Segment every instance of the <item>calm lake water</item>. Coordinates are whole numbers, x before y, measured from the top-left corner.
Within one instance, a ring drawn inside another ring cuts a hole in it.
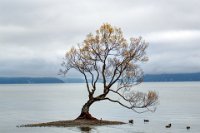
[[[130,119],[134,119],[134,125],[129,124],[114,126],[104,126],[90,127],[90,132],[99,133],[140,133],[200,133],[200,82],[169,82],[167,83],[143,83],[135,87],[141,91],[154,90],[159,93],[159,104],[155,113],[147,112],[149,113],[138,114],[124,108],[114,103],[106,102],[98,102],[91,106],[91,112],[95,117],[110,120],[117,120],[126,122]],[[44,122],[61,120],[74,119],[79,115],[82,105],[87,101],[87,93],[85,84],[35,84],[31,85],[27,84],[28,85],[0,85],[0,133],[73,133],[82,132],[80,127],[61,128],[51,127],[17,128],[16,126],[22,124]],[[168,123],[172,123],[172,127],[169,129],[164,128]],[[144,124],[143,119],[150,119],[149,123]],[[191,126],[191,130],[186,130],[186,126]]]

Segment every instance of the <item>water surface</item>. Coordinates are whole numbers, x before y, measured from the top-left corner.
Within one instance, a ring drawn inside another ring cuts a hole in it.
[[[114,126],[82,127],[66,128],[47,127],[35,128],[17,128],[16,125],[31,123],[45,122],[52,121],[72,119],[76,118],[80,114],[81,106],[87,101],[87,93],[85,84],[31,84],[23,85],[0,85],[0,133],[68,133],[84,132],[90,130],[89,132],[108,133],[119,133],[123,132],[128,133],[189,133],[187,132],[196,133],[200,133],[200,108],[199,104],[200,98],[200,82],[169,82],[167,83],[144,83],[135,87],[141,91],[156,90],[159,94],[159,99],[160,103],[155,113],[150,112],[142,114],[138,114],[124,108],[116,104],[108,102],[99,102],[92,105],[91,112],[95,117],[110,120],[117,120],[126,122],[130,119],[134,119],[134,125],[129,124]],[[172,128],[166,130],[165,126],[169,123],[172,123]],[[144,123],[142,119],[149,119],[150,123]],[[190,131],[186,130],[187,125],[191,126]]]

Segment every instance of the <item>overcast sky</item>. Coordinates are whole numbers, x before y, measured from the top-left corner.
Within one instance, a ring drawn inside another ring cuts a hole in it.
[[[147,51],[150,60],[142,66],[146,74],[173,73],[181,73],[200,72],[200,1],[198,0],[145,0],[147,1],[139,0],[0,0],[0,77],[5,76],[56,76],[65,53],[70,47],[82,42],[85,37],[88,33],[96,31],[103,23],[108,22],[114,26],[121,27],[126,38],[142,36],[149,44]],[[69,74],[73,76],[73,72]]]

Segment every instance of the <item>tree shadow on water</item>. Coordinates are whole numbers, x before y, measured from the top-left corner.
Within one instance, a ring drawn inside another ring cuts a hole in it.
[[[77,128],[82,132],[80,133],[91,133],[95,130],[97,130],[95,128],[87,126],[82,126],[80,127]]]

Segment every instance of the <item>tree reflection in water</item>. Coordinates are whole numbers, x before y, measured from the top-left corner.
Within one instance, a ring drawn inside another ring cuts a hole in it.
[[[88,126],[83,126],[81,127],[77,127],[80,129],[81,133],[91,133],[92,129],[95,129]]]

